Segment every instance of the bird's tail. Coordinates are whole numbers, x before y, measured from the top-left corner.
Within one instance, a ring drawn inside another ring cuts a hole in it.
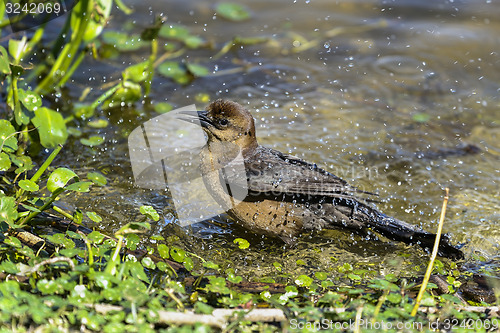
[[[432,250],[436,238],[436,234],[428,232],[417,227],[397,219],[388,216],[366,206],[365,206],[360,209],[365,214],[371,215],[368,224],[372,229],[390,239],[404,242],[408,244],[417,244],[425,249]],[[449,258],[455,260],[463,259],[464,255],[462,251],[456,247],[450,244],[448,235],[442,235],[439,244],[438,253],[440,256]]]

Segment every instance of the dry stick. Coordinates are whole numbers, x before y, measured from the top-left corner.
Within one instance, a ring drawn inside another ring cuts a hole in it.
[[[361,321],[364,305],[362,305],[357,308],[355,320],[355,327],[354,332],[356,333],[360,333],[361,331]]]
[[[163,310],[156,310],[158,315],[158,320],[156,324],[172,325],[192,325],[199,323],[222,329],[227,326],[228,322],[237,319],[237,314],[244,312],[243,320],[246,320],[254,322],[283,322],[287,320],[286,316],[281,309],[254,309],[250,310],[234,309],[214,309],[211,315],[200,314],[196,314],[192,311],[179,312],[175,312]],[[118,312],[122,312],[126,309],[120,306],[105,304],[84,304],[88,307],[94,308],[97,313],[106,314],[113,311]],[[146,309],[141,308],[142,311],[150,311]]]
[[[418,295],[416,301],[415,305],[411,313],[411,316],[415,316],[418,310],[420,303],[422,299],[431,275],[436,257],[438,252],[439,244],[441,236],[445,215],[447,204],[449,197],[449,188],[445,188],[445,196],[443,202],[438,228],[434,245],[430,260]]]
[[[456,310],[461,311],[472,312],[482,314],[486,314],[489,318],[496,317],[500,317],[500,306],[463,306],[459,305],[455,307]],[[425,307],[419,310],[424,313],[436,314],[440,313],[441,309],[437,307]],[[497,320],[496,318],[493,319]]]
[[[16,229],[11,231],[12,236],[13,236],[17,238],[23,243],[27,245],[31,248],[34,248],[38,250],[40,248],[46,243],[45,240],[27,231],[20,229]]]
[[[68,264],[73,271],[75,267],[75,266],[73,262],[70,258],[64,257],[54,257],[42,261],[32,267],[27,269],[23,272],[21,272],[25,275],[28,275],[36,272],[43,266],[49,264],[53,264],[59,262],[64,262],[68,263]]]

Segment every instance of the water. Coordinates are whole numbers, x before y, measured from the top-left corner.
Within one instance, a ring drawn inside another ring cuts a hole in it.
[[[383,201],[378,206],[385,213],[432,231],[436,230],[445,186],[450,188],[450,197],[444,230],[452,235],[453,242],[462,243],[469,262],[476,254],[491,259],[498,258],[500,235],[497,225],[500,206],[499,181],[500,132],[499,121],[499,87],[500,3],[491,1],[261,1],[243,2],[252,13],[252,19],[242,22],[230,22],[214,15],[214,1],[131,1],[135,13],[129,18],[117,12],[109,24],[118,31],[130,20],[138,32],[154,21],[154,15],[162,13],[168,17],[167,24],[181,24],[213,44],[213,49],[189,50],[181,57],[208,66],[213,72],[209,77],[197,79],[184,88],[161,76],[155,76],[151,97],[154,102],[167,101],[178,107],[195,103],[205,106],[194,98],[201,93],[217,98],[229,98],[247,106],[256,118],[257,133],[260,143],[318,164],[363,190],[377,192]],[[179,243],[190,251],[226,265],[237,267],[241,274],[256,277],[271,275],[276,272],[272,264],[276,260],[289,270],[310,274],[316,270],[330,271],[345,262],[382,272],[391,271],[400,256],[409,256],[405,267],[425,263],[426,258],[420,249],[371,235],[369,240],[338,231],[303,236],[295,248],[285,250],[268,240],[248,234],[223,217],[183,229],[175,225],[175,214],[168,192],[152,192],[134,187],[126,147],[126,134],[156,114],[139,106],[113,113],[101,112],[100,116],[110,119],[112,126],[103,132],[108,140],[102,148],[82,148],[77,142],[73,148],[77,157],[61,162],[80,169],[97,168],[106,173],[110,182],[106,188],[96,190],[73,201],[68,198],[66,205],[96,212],[105,217],[102,228],[110,233],[126,222],[141,220],[139,206],[150,203],[163,213],[150,234],[177,235]],[[103,63],[83,63],[72,87],[77,90],[90,85],[97,92],[104,76],[107,81],[119,78],[121,69],[148,57],[146,49]],[[217,59],[213,57],[233,36],[270,38],[268,43],[239,47]],[[236,237],[246,238],[253,244],[248,250],[240,250],[231,242]],[[480,149],[476,154],[461,154],[468,144]],[[95,66],[100,66],[99,78],[88,80],[96,75]],[[304,266],[295,264],[299,258],[308,263]]]

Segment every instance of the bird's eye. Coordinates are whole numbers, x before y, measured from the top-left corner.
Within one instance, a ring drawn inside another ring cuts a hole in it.
[[[226,118],[224,118],[220,120],[219,123],[221,126],[227,126],[229,122]]]

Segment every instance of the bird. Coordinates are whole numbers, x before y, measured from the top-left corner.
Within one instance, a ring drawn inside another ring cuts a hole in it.
[[[311,163],[294,156],[258,144],[254,118],[246,108],[234,101],[219,99],[210,103],[204,111],[184,111],[179,113],[189,117],[183,119],[201,126],[206,135],[206,143],[199,152],[201,174],[205,185],[216,202],[226,209],[226,213],[238,224],[254,233],[280,239],[288,244],[294,244],[299,236],[304,233],[324,229],[339,229],[364,234],[371,230],[393,240],[413,245],[417,244],[426,249],[432,249],[436,235],[408,223],[384,214],[374,207],[374,200],[361,197],[376,195],[358,189],[339,177]],[[460,249],[450,244],[449,235],[442,235],[438,251],[440,256],[455,260],[464,259],[464,254]],[[240,167],[241,172],[229,172]],[[238,198],[234,193],[240,193]]]

